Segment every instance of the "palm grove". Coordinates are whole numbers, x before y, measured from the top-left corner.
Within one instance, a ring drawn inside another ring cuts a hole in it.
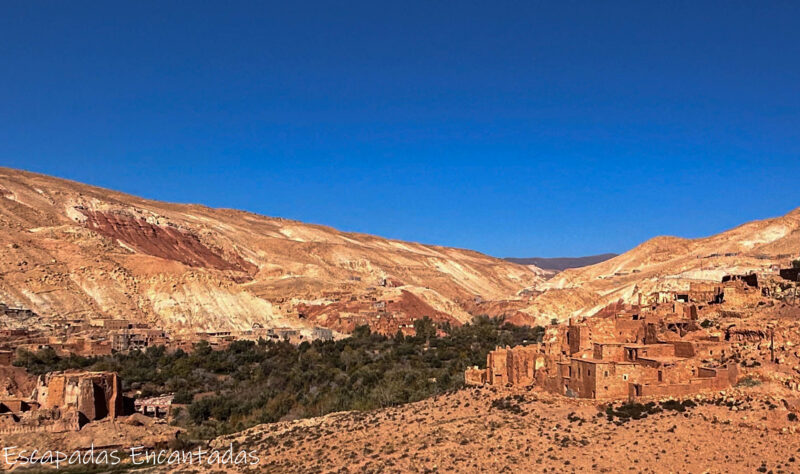
[[[416,335],[388,337],[370,332],[367,326],[358,327],[349,338],[337,341],[317,341],[294,346],[286,342],[258,341],[235,341],[225,350],[213,351],[206,342],[197,343],[193,352],[168,351],[163,347],[153,347],[141,352],[89,358],[77,356],[59,357],[50,349],[34,352],[21,351],[15,363],[36,374],[59,370],[78,369],[119,372],[126,388],[147,396],[164,393],[175,393],[175,403],[186,406],[176,410],[175,423],[187,428],[191,439],[206,439],[247,428],[256,424],[323,415],[331,412],[349,410],[367,410],[416,401],[464,386],[464,368],[485,363],[487,353],[498,345],[515,345],[540,342],[543,332],[541,327],[515,326],[496,319],[478,317],[470,324],[459,327],[436,326],[428,317],[415,322]],[[437,337],[437,329],[444,330],[445,336]]]

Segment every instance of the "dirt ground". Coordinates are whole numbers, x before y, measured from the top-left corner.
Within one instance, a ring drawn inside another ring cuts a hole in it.
[[[779,388],[762,386],[730,390],[723,394],[709,394],[692,397],[682,412],[673,408],[624,422],[617,416],[609,418],[603,405],[539,393],[474,388],[400,407],[362,413],[352,412],[333,414],[318,418],[265,425],[213,441],[212,445],[225,446],[232,442],[238,447],[258,450],[262,460],[260,468],[270,472],[610,472],[795,472],[800,470],[800,437],[795,433],[800,423],[790,415],[794,402],[773,395]],[[656,412],[662,405],[655,401]]]

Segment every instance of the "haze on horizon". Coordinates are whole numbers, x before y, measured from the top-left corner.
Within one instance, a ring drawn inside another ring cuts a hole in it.
[[[0,164],[76,180],[153,199],[239,209],[392,238],[473,249],[496,256],[575,256],[624,251],[655,235],[707,236],[755,219],[781,215],[799,206],[800,128],[800,6],[774,3],[767,7],[719,2],[673,5],[607,3],[552,5],[531,2],[374,4],[370,2],[304,4],[231,2],[225,5],[141,2],[131,5],[50,2],[6,5],[0,23],[3,57],[0,70]]]

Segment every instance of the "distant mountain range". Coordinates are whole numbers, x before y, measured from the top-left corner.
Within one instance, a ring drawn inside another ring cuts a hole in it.
[[[608,260],[617,256],[619,254],[611,253],[602,254],[580,257],[567,257],[545,258],[540,257],[526,258],[505,258],[505,260],[514,263],[525,265],[533,265],[542,269],[560,271],[571,268],[578,268],[588,266]]]

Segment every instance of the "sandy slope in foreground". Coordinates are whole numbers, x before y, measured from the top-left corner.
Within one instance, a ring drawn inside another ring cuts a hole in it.
[[[768,391],[781,392],[776,386],[729,390],[726,395],[710,394],[706,398],[736,399],[736,408],[702,402],[683,413],[668,411],[619,425],[598,414],[598,407],[592,403],[543,394],[523,393],[521,401],[514,401],[515,392],[496,391],[490,388],[470,389],[405,406],[364,413],[348,412],[312,419],[264,425],[214,441],[213,445],[226,446],[231,443],[260,451],[267,472],[505,472],[621,472],[754,472],[764,466],[763,472],[795,472],[798,468],[800,437],[794,434],[800,423],[789,421],[785,402]]]

